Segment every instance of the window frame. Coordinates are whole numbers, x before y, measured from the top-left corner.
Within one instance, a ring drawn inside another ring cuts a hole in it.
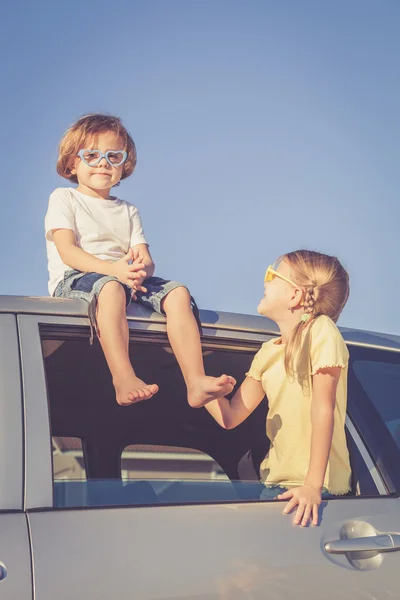
[[[18,332],[16,316],[10,313],[0,313],[0,320],[0,412],[1,416],[0,425],[1,450],[0,455],[0,511],[21,511],[23,507],[24,475],[25,474],[23,433],[24,425],[23,400],[22,395],[20,354],[19,347]]]
[[[400,451],[396,443],[388,431],[383,419],[355,374],[353,367],[354,362],[365,360],[361,358],[364,354],[373,352],[377,357],[376,362],[395,362],[388,360],[378,360],[378,358],[388,358],[400,355],[400,350],[388,348],[375,348],[367,344],[349,344],[350,348],[348,395],[348,413],[357,425],[357,429],[364,444],[386,486],[388,495],[400,495],[400,473],[398,469],[398,459]],[[353,386],[358,388],[358,393],[353,393]],[[400,369],[400,356],[398,362]]]
[[[72,337],[85,336],[88,340],[89,322],[85,317],[28,314],[19,314],[17,318],[19,331],[24,395],[24,402],[26,422],[25,439],[26,472],[25,491],[25,508],[31,510],[39,509],[62,510],[70,510],[66,508],[54,507],[54,495],[52,453],[50,419],[44,363],[42,353],[40,327],[55,328]],[[206,329],[204,339],[208,345],[214,345],[216,349],[231,350],[249,349],[250,345],[258,348],[260,344],[275,336],[269,333],[260,334],[232,329],[214,327]],[[161,337],[165,340],[165,323],[161,322],[150,323],[143,320],[129,320],[130,339],[146,337],[146,341],[154,340],[159,343]],[[355,422],[354,410],[348,415],[353,426],[349,431],[365,462],[369,456],[370,466],[373,462],[370,449]],[[379,492],[383,495],[383,490],[388,489],[386,478],[382,478],[382,468],[385,473],[385,466],[378,462],[372,476]],[[104,505],[104,508],[119,508],[119,505]],[[99,507],[81,507],[82,510],[91,510]],[[139,507],[132,504],[132,508]]]

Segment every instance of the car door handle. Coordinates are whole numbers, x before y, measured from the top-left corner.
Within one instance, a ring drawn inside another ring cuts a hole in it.
[[[360,552],[371,552],[380,553],[385,552],[400,551],[400,534],[391,534],[387,533],[374,536],[349,539],[341,539],[329,542],[324,545],[326,552],[333,554],[346,554]]]

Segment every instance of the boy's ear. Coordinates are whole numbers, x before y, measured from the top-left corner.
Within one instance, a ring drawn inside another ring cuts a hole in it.
[[[69,170],[72,175],[76,175],[77,170],[76,169],[77,160],[80,160],[75,157],[71,165]]]

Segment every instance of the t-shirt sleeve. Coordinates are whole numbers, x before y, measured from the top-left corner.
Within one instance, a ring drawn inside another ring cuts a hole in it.
[[[62,188],[58,188],[50,195],[47,213],[45,219],[45,233],[46,237],[49,241],[53,241],[53,236],[52,231],[55,229],[69,229],[75,232],[75,219],[73,207],[71,201],[71,195],[67,189]]]
[[[265,361],[263,360],[264,350],[263,352],[263,345],[254,357],[249,370],[246,374],[247,377],[250,377],[258,381],[262,381],[263,368]]]
[[[341,334],[333,321],[327,317],[323,316],[317,319],[311,327],[311,344],[310,348],[311,366],[311,374],[315,375],[320,369],[332,367],[337,367],[346,368],[349,357],[349,352]]]
[[[139,212],[137,208],[133,206],[130,207],[131,231],[131,235],[130,246],[133,247],[139,244],[144,244],[149,245],[145,237],[141,218]]]

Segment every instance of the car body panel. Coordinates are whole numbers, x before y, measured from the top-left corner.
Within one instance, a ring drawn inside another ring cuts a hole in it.
[[[200,310],[201,321],[205,335],[212,335],[233,332],[238,339],[251,339],[258,341],[258,337],[267,334],[277,335],[279,333],[276,323],[262,316],[233,313],[209,310]],[[83,300],[42,297],[0,296],[0,313],[27,314],[38,315],[45,320],[47,316],[72,317],[85,317],[85,323],[89,326],[89,321],[87,317],[87,305]],[[372,332],[348,328],[338,327],[347,343],[351,345],[365,345],[373,347],[380,347],[400,352],[400,335]],[[131,328],[142,327],[136,324],[141,323],[160,331],[165,331],[165,318],[141,305],[133,303],[127,308],[127,317]]]
[[[327,502],[322,512],[322,521],[319,527],[293,527],[290,517],[281,515],[284,502],[248,504],[90,509],[35,512],[29,515],[32,532],[36,588],[40,600],[70,600],[80,597],[108,600],[113,596],[121,600],[221,599],[226,600],[275,598],[281,600],[296,600],[300,598],[359,600],[369,598],[392,600],[397,597],[400,552],[385,555],[380,567],[367,571],[353,568],[345,557],[328,555],[323,548],[326,542],[339,539],[343,523],[353,520],[367,522],[380,531],[392,531],[399,522],[399,499],[352,499]],[[63,552],[57,551],[60,544]]]
[[[0,513],[0,596],[1,600],[29,600],[33,599],[33,574],[31,561],[30,544],[30,538],[28,529],[27,516],[22,512],[16,513]]]
[[[323,502],[320,526],[303,528],[293,526],[291,517],[282,515],[283,502],[239,502],[223,503],[54,509],[51,438],[45,374],[39,330],[43,326],[51,328],[89,329],[86,306],[83,302],[46,298],[0,297],[0,382],[0,408],[7,406],[0,444],[15,459],[12,470],[3,457],[0,482],[7,487],[6,492],[0,488],[0,561],[7,566],[7,576],[0,584],[1,598],[23,600],[34,597],[43,600],[108,599],[112,597],[140,600],[242,600],[272,598],[279,600],[310,599],[392,600],[398,596],[400,552],[392,552],[350,560],[349,556],[327,554],[325,544],[342,538],[349,528],[355,531],[400,534],[400,499],[394,496],[341,498]],[[228,348],[256,346],[278,333],[275,324],[261,317],[201,311],[205,339]],[[165,319],[136,305],[129,308],[128,319],[132,337],[144,333],[149,337],[165,334]],[[348,344],[400,352],[400,336],[341,329]],[[380,492],[384,494],[386,488],[379,469],[364,442],[362,426],[348,418],[348,429],[355,440]],[[15,401],[10,410],[10,397]]]
[[[20,361],[19,353],[16,316],[9,314],[0,314],[0,506],[1,510],[14,509],[22,509],[23,505],[23,411],[21,387]],[[12,455],[13,460],[9,461]]]

